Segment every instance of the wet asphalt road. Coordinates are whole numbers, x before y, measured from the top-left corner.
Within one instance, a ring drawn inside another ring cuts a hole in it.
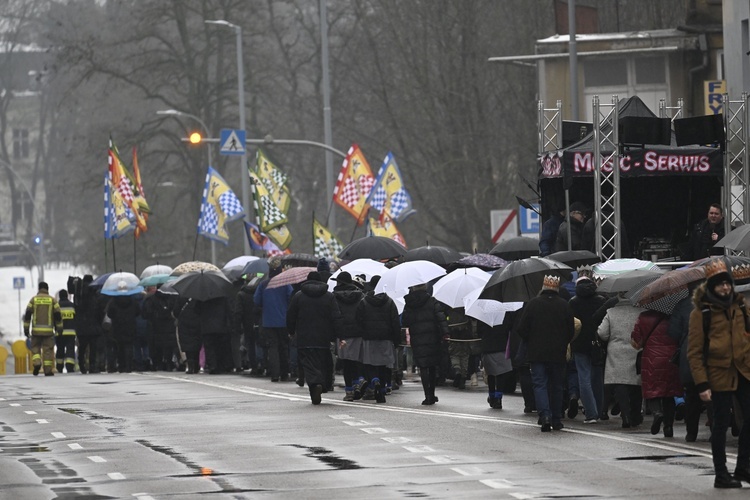
[[[432,407],[423,407],[421,385],[413,377],[383,405],[372,402],[343,403],[343,389],[324,394],[323,405],[311,406],[307,391],[292,382],[279,383],[239,375],[130,374],[59,374],[54,377],[11,375],[0,378],[0,499],[121,499],[366,498],[667,498],[682,499],[715,497],[707,429],[703,427],[697,443],[684,443],[684,425],[676,425],[673,440],[649,434],[650,416],[639,429],[621,429],[618,416],[594,425],[583,425],[580,415],[559,432],[541,434],[534,415],[523,415],[521,395],[505,396],[503,410],[490,410],[481,387],[461,391],[447,387],[438,389],[439,403]],[[722,497],[747,498],[749,484],[743,490],[718,492]],[[736,438],[729,437],[729,460],[736,459]]]

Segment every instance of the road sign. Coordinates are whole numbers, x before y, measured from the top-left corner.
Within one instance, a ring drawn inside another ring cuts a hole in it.
[[[508,209],[504,210],[492,210],[490,214],[491,220],[491,231],[493,244],[518,236],[517,215],[517,211],[514,209]]]
[[[25,278],[23,277],[13,277],[13,289],[15,289],[20,290],[25,289]]]
[[[530,235],[536,235],[538,236],[540,228],[540,218],[539,213],[533,210],[519,206],[518,210],[520,233],[525,236]],[[540,209],[540,204],[531,204],[538,212]]]
[[[246,154],[246,131],[237,129],[221,129],[220,134],[220,154],[227,155],[242,155]]]

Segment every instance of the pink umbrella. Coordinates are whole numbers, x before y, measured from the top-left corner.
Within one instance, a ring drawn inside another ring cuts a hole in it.
[[[267,285],[267,289],[278,288],[287,285],[291,285],[300,283],[306,280],[309,273],[317,270],[317,267],[293,267],[272,278]]]

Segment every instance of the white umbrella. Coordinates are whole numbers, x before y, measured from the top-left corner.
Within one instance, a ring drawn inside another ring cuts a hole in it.
[[[109,276],[102,287],[101,293],[104,295],[114,296],[123,295],[133,295],[143,291],[143,287],[139,285],[140,279],[134,273],[118,272]]]
[[[260,258],[256,256],[251,256],[243,255],[232,259],[224,265],[223,269],[225,270],[229,268],[236,267],[240,267],[244,268],[244,266],[249,262]]]
[[[595,278],[599,280],[609,276],[617,275],[626,272],[636,270],[659,270],[658,265],[650,261],[631,258],[627,258],[625,259],[612,259],[605,262],[594,265],[592,270]]]
[[[418,260],[400,264],[384,272],[375,289],[375,293],[380,293],[384,292],[393,298],[396,296],[403,296],[408,292],[408,288],[417,285],[426,283],[446,274],[445,269],[438,265],[428,261]]]
[[[465,308],[465,314],[491,326],[502,325],[506,312],[519,310],[523,305],[523,302],[499,302],[495,300],[487,299],[479,299],[479,295],[484,290],[480,287],[466,295],[463,300],[463,304]]]
[[[380,276],[388,269],[383,263],[375,261],[371,259],[363,258],[365,259],[357,259],[349,263],[344,265],[339,269],[333,273],[328,281],[329,291],[333,291],[333,289],[337,283],[334,279],[343,271],[349,272],[353,277],[357,275],[364,275],[368,281],[375,276]]]
[[[463,300],[468,293],[483,287],[489,280],[492,275],[477,268],[461,268],[455,270],[443,277],[434,285],[433,292],[434,298],[452,308],[457,308],[464,307]]]
[[[149,277],[154,275],[171,274],[174,269],[169,266],[157,264],[146,267],[141,273],[140,278],[142,280]]]

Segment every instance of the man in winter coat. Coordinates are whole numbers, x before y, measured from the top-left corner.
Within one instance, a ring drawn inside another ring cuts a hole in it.
[[[741,488],[741,481],[750,482],[750,343],[748,317],[743,294],[735,293],[733,280],[725,262],[721,257],[710,261],[705,267],[707,282],[696,289],[694,296],[695,308],[690,315],[688,347],[688,360],[698,393],[702,401],[713,403],[713,414],[711,444],[715,474],[714,488]],[[726,433],[729,426],[733,397],[737,399],[743,418],[739,435],[736,467],[733,477],[729,474],[726,463]],[[711,318],[708,328],[704,330],[703,309],[709,310]]]
[[[76,338],[76,312],[74,303],[68,299],[68,291],[63,289],[58,292],[59,302],[63,324],[62,332],[57,335],[56,340],[56,365],[58,373],[62,373],[64,366],[69,374],[75,372],[76,356],[75,352]]]
[[[341,337],[341,315],[337,302],[326,283],[322,281],[319,273],[315,271],[308,274],[307,280],[301,284],[300,291],[293,296],[287,311],[286,325],[290,335],[296,335],[298,359],[304,370],[306,381],[308,385],[312,404],[317,405],[321,403],[321,397],[324,387],[330,382],[326,367],[328,362],[326,358],[330,358],[330,345],[337,337]]]
[[[540,420],[542,432],[548,432],[552,429],[559,430],[563,428],[562,422],[563,384],[566,361],[567,346],[574,336],[574,316],[567,301],[559,296],[560,277],[545,275],[542,289],[539,295],[527,303],[522,314],[517,330],[520,337],[526,341],[536,405]]]
[[[289,334],[286,320],[289,304],[292,294],[293,288],[289,285],[268,289],[268,281],[282,272],[280,259],[272,258],[269,262],[269,279],[261,282],[254,294],[254,305],[261,310],[261,325],[260,332],[261,342],[268,350],[268,371],[273,382],[287,380],[289,373]]]
[[[573,250],[580,250],[584,249],[583,244],[583,231],[585,219],[586,206],[580,202],[575,202],[570,205],[567,220],[561,223],[558,229],[555,251]],[[568,239],[568,226],[570,226],[570,249]]]
[[[253,300],[254,294],[261,280],[260,276],[254,275],[248,277],[249,281],[242,286],[236,296],[234,311],[234,329],[242,334],[242,339],[241,343],[244,350],[242,364],[243,362],[243,368],[252,370],[253,374],[257,374],[260,364],[264,362],[264,357],[262,352],[256,351],[258,327],[257,317]]]
[[[551,217],[543,223],[541,235],[539,241],[540,257],[544,257],[554,252],[559,228],[564,221],[565,209],[553,209]]]
[[[41,281],[38,285],[38,292],[29,302],[26,308],[23,325],[25,337],[31,336],[31,345],[33,374],[37,376],[43,363],[45,377],[54,375],[53,368],[55,357],[54,349],[55,345],[55,331],[61,332],[63,326],[60,307],[56,300],[48,294],[49,287],[46,282]]]
[[[195,311],[199,319],[201,338],[205,351],[205,371],[211,374],[222,374],[231,370],[232,363],[225,349],[229,337],[230,315],[227,297],[220,297],[205,301],[198,301],[195,307]]]
[[[93,280],[93,275],[83,275],[80,288],[73,297],[76,308],[77,328],[76,334],[78,343],[78,357],[79,369],[82,374],[99,372],[97,364],[98,341],[102,333],[103,310],[98,304],[100,300],[99,296],[95,290],[89,286]]]
[[[712,248],[725,235],[723,221],[723,208],[717,203],[713,203],[709,208],[707,218],[694,226],[690,235],[689,246],[690,255],[685,256],[689,260],[696,260],[713,255]]]
[[[464,391],[469,369],[469,360],[471,353],[471,341],[476,338],[470,318],[466,316],[464,308],[458,308],[448,309],[446,319],[448,323],[450,340],[448,345],[452,371],[453,371],[453,386]]]
[[[603,407],[603,371],[601,367],[594,367],[592,363],[592,352],[595,339],[597,326],[594,322],[594,313],[605,303],[606,298],[596,292],[597,285],[589,276],[583,275],[576,280],[576,295],[568,302],[575,317],[581,321],[581,332],[571,343],[571,350],[576,367],[579,391],[583,404],[586,417],[583,423],[594,423],[598,421],[600,411]]]
[[[108,362],[107,372],[119,371],[121,373],[132,373],[133,345],[137,332],[137,319],[141,314],[139,302],[134,296],[114,296],[107,305],[106,314],[111,320],[111,345],[113,357]],[[116,361],[116,370],[114,364]]]
[[[413,353],[414,364],[419,367],[420,376],[425,397],[421,405],[432,405],[439,401],[435,393],[438,368],[441,362],[442,350],[442,340],[448,337],[448,325],[441,307],[429,292],[427,285],[418,285],[409,288],[409,293],[404,297],[405,305],[402,315],[402,325],[409,329],[410,341]]]
[[[178,351],[174,318],[172,312],[175,306],[173,297],[157,289],[154,293],[146,297],[142,303],[143,316],[149,323],[152,336],[153,349],[151,351],[151,358],[157,370],[173,371],[176,367],[174,360],[179,360],[180,356]]]

